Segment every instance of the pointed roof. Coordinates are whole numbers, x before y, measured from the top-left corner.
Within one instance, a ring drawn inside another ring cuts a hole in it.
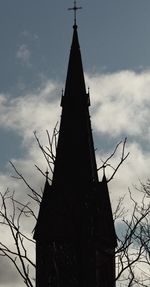
[[[71,185],[76,179],[76,174],[78,174],[78,179],[81,182],[87,182],[87,178],[91,182],[98,180],[95,155],[92,132],[89,111],[88,107],[90,104],[89,95],[86,91],[83,67],[79,42],[78,35],[77,27],[76,23],[73,27],[73,34],[71,48],[69,58],[68,68],[65,87],[65,91],[61,101],[62,111],[59,134],[56,157],[53,176],[53,184],[57,182],[66,183],[70,181]]]
[[[104,175],[102,181],[103,182],[99,182],[99,186],[97,189],[96,204],[98,209],[98,213],[96,229],[96,234],[100,239],[101,243],[112,248],[117,246],[117,239],[114,224],[112,211],[111,204],[110,200],[108,187],[107,180],[105,174]]]
[[[47,217],[49,206],[49,202],[51,202],[52,193],[51,186],[49,184],[47,174],[46,176],[46,180],[43,193],[42,201],[40,205],[40,208],[38,217],[35,229],[34,235],[34,239],[36,239],[40,232],[41,232],[43,237],[45,235],[47,231],[47,227],[46,223],[47,221]]]
[[[78,25],[74,25],[73,28],[73,35],[71,48],[70,53],[68,68],[66,81],[64,97],[66,98],[71,97],[71,101],[75,102],[74,101],[74,100],[78,98],[80,100],[81,100],[81,96],[84,97],[85,97],[86,93],[85,83],[81,55],[78,37],[77,26]]]

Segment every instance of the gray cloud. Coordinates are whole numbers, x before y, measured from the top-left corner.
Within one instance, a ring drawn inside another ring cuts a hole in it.
[[[30,66],[31,65],[30,61],[31,57],[31,52],[26,44],[21,44],[23,45],[20,45],[17,51],[16,55],[17,59],[21,62],[20,63],[26,66]]]

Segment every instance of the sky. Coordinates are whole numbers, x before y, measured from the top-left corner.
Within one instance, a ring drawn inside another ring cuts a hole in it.
[[[61,110],[60,106],[61,91],[64,89],[72,34],[73,16],[67,9],[73,6],[73,1],[33,0],[29,1],[21,0],[0,0],[0,7],[0,189],[2,193],[6,188],[15,189],[19,200],[25,196],[26,188],[22,183],[11,177],[13,172],[8,161],[13,161],[16,166],[27,179],[32,186],[39,189],[43,188],[44,180],[34,167],[35,163],[44,170],[48,169],[36,144],[33,133],[35,129],[43,145],[47,145],[46,128],[51,132],[56,123],[60,118]],[[140,180],[144,182],[148,179],[150,167],[150,68],[150,0],[99,0],[87,1],[81,0],[76,3],[84,8],[77,13],[78,32],[85,74],[86,86],[90,88],[91,106],[90,110],[95,146],[97,153],[98,167],[101,163],[100,160],[108,157],[117,143],[127,137],[127,151],[130,155],[110,184],[111,198],[114,203],[120,195],[127,193],[128,187],[132,188],[133,185],[138,185]],[[12,267],[2,259],[0,267],[0,287],[6,287],[22,286]],[[119,151],[111,162],[115,165],[120,156]],[[140,195],[136,193],[135,197],[140,199]],[[108,169],[107,176],[112,172]],[[9,272],[5,274],[6,266]]]

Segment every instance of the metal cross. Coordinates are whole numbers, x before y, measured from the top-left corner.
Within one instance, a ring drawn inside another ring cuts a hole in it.
[[[68,8],[68,10],[72,11],[70,10],[74,11],[74,23],[76,26],[76,20],[77,10],[82,9],[82,7],[77,7],[76,5],[76,1],[74,1],[74,7],[72,8]]]

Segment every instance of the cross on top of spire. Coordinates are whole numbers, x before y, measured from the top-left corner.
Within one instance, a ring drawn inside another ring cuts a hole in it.
[[[76,27],[76,20],[77,10],[82,9],[82,7],[77,7],[76,5],[76,1],[74,1],[74,7],[72,8],[68,8],[68,10],[72,11],[70,10],[74,11],[74,24]]]

